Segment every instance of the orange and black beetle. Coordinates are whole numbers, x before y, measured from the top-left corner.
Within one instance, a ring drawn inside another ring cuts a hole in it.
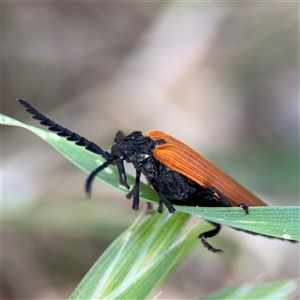
[[[136,177],[135,184],[126,198],[133,198],[133,210],[139,210],[139,195],[140,177],[143,173],[159,196],[158,212],[162,212],[164,204],[171,214],[175,212],[173,204],[178,205],[212,207],[223,207],[240,206],[248,215],[248,206],[265,206],[267,205],[251,193],[229,176],[188,146],[169,135],[157,130],[150,131],[145,136],[138,130],[126,136],[121,130],[117,133],[110,153],[101,149],[100,147],[81,136],[57,124],[39,112],[26,101],[19,99],[19,103],[25,107],[27,112],[33,115],[32,118],[39,120],[42,125],[47,126],[49,130],[54,132],[58,135],[66,138],[94,153],[101,155],[107,161],[91,173],[86,182],[86,192],[90,194],[93,180],[97,174],[111,164],[115,164],[119,170],[120,183],[129,190],[124,165],[124,161],[132,163],[136,171]],[[216,227],[212,230],[198,235],[204,246],[214,253],[222,252],[222,250],[216,249],[207,242],[206,238],[214,236],[218,233],[221,227],[219,224],[213,223]]]

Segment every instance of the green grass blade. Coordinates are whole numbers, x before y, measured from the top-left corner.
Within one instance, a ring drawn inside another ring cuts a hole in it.
[[[187,214],[179,213],[175,215],[171,215],[167,213],[159,214],[154,211],[137,221],[131,226],[111,244],[86,275],[69,299],[145,299],[155,287],[156,288],[170,269],[178,259],[184,247],[185,236],[181,236],[181,231],[190,218]]]
[[[259,207],[251,207],[249,210],[249,215],[245,215],[240,208],[235,207],[233,208],[227,208],[223,207],[217,208],[190,207],[182,206],[180,207],[174,206],[179,210],[204,219],[231,227],[240,229],[256,233],[289,240],[298,241],[300,240],[300,207],[298,206]]]
[[[296,241],[300,241],[300,206],[290,207],[281,206],[279,207],[250,207],[250,215],[246,215],[238,208],[214,208],[198,207],[176,206],[177,210],[183,212],[214,222],[235,228],[275,237],[288,239]],[[50,132],[31,126],[22,123],[4,115],[1,115],[1,123],[4,125],[16,126],[24,128],[33,132],[47,142],[73,163],[83,170],[89,173],[105,161],[103,158],[88,151],[81,147],[77,146],[73,143]],[[97,178],[116,189],[124,193],[129,191],[119,184],[118,170],[114,166],[110,166],[98,174]],[[154,190],[144,183],[141,183],[141,199],[153,202],[157,202],[157,196]],[[134,177],[128,173],[128,184],[134,185]]]
[[[247,299],[251,300],[253,299],[268,300],[279,299],[285,300],[293,298],[288,296],[295,292],[300,287],[295,280],[279,280],[281,281],[270,282],[259,285],[255,283],[250,282],[243,284],[232,286],[226,287],[210,294],[200,299],[210,300],[215,299],[232,300],[239,299],[237,300]]]

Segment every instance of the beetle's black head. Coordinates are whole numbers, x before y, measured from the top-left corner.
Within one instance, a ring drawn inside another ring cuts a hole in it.
[[[129,163],[131,163],[137,168],[151,155],[154,148],[155,148],[155,144],[153,140],[148,137],[146,137],[139,131],[135,131],[128,135],[124,136],[118,135],[118,137],[115,141],[111,149],[111,154],[115,160],[121,159],[119,160],[124,160]]]
[[[101,165],[92,172],[88,178],[86,182],[86,192],[90,194],[92,182],[96,175],[111,164],[115,164],[117,166],[120,178],[120,184],[124,186],[128,189],[130,188],[127,182],[126,175],[124,167],[124,160],[129,163],[132,163],[135,169],[140,173],[143,166],[147,164],[148,158],[153,156],[152,151],[155,149],[156,145],[164,143],[166,141],[162,140],[154,141],[150,137],[146,137],[139,131],[135,131],[130,134],[126,136],[123,132],[119,131],[116,135],[113,145],[111,149],[111,153],[107,153],[106,157],[107,161]]]

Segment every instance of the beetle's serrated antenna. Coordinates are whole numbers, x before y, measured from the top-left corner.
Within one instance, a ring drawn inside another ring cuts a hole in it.
[[[94,143],[81,136],[76,133],[69,130],[56,123],[42,114],[26,101],[18,98],[18,102],[27,109],[25,111],[33,115],[32,118],[40,121],[40,124],[49,128],[47,129],[54,132],[59,136],[64,137],[69,141],[73,141],[76,145],[85,147],[88,151],[101,155],[103,158],[108,159],[110,156],[110,154],[102,149]]]

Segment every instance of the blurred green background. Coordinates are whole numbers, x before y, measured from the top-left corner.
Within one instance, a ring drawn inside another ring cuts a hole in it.
[[[223,169],[270,205],[299,205],[299,3],[154,3],[121,2],[117,3],[67,2],[4,2],[2,8],[2,113],[31,124],[38,126],[15,100],[22,97],[58,123],[82,135],[109,150],[116,131],[120,129],[128,133],[134,130],[148,131],[152,129],[160,129],[184,141]],[[41,140],[29,132],[16,128],[2,127],[2,299],[60,299],[68,297],[83,276],[111,241],[138,217],[124,196],[99,182],[94,183],[92,200],[87,201],[84,192],[84,182],[87,175],[72,165]],[[248,235],[225,228],[213,243],[225,250],[225,256],[212,255],[199,244],[186,262],[161,288],[163,292],[157,299],[188,299],[197,297],[227,284],[234,284],[261,277],[267,280],[299,277],[299,245]]]

